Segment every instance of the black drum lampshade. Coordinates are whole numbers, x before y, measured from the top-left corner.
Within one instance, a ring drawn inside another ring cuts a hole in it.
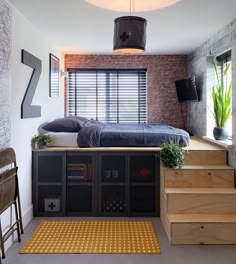
[[[125,54],[129,55],[136,54],[140,54],[144,53],[145,49],[146,41],[146,28],[147,22],[145,18],[134,16],[124,16],[115,19],[114,30],[113,49],[114,53],[119,54]]]

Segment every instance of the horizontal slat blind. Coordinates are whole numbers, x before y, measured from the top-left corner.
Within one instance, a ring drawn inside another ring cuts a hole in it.
[[[123,123],[127,122],[138,123],[146,123],[146,69],[130,70],[75,70],[69,70],[67,89],[67,115],[82,116],[95,119],[102,122]]]
[[[221,82],[224,82],[224,85],[228,86],[232,79],[231,62],[231,49],[223,54],[217,57],[216,56],[217,66],[218,77],[220,78]],[[229,67],[230,67],[227,73],[227,76],[223,77],[223,74],[227,66],[229,65]]]

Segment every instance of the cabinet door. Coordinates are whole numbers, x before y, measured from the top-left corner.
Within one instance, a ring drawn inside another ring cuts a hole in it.
[[[158,186],[159,186],[158,182],[159,176],[158,178],[159,159],[155,153],[153,154],[131,154],[129,157],[129,168],[130,184],[129,182],[130,188],[130,211],[131,215],[141,215],[145,216],[152,215],[157,215],[159,204],[159,190]]]
[[[65,215],[66,210],[65,205],[66,207],[65,199],[66,201],[66,187],[65,166],[66,160],[64,152],[58,152],[40,151],[33,153],[33,169],[34,167],[33,176],[33,193],[34,215],[37,216],[61,216]]]
[[[100,155],[100,160],[100,203],[99,207],[100,209],[101,215],[111,216],[122,215],[126,215],[127,213],[127,169],[126,154],[120,154],[108,153]]]
[[[91,153],[87,154],[83,152],[77,152],[73,153],[71,152],[67,152],[67,169],[66,167],[67,175],[67,215],[91,215],[94,211],[94,170],[93,166],[94,162],[94,157]]]

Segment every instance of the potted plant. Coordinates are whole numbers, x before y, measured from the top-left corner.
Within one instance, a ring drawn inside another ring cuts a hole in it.
[[[173,168],[181,168],[184,163],[185,153],[185,151],[181,146],[174,143],[164,143],[161,145],[160,156],[161,160],[166,167]]]
[[[35,142],[38,146],[38,148],[45,148],[49,145],[48,144],[52,142],[52,138],[49,135],[43,134],[41,135],[34,136],[32,140],[35,145]]]
[[[213,132],[214,138],[217,140],[224,140],[228,137],[228,133],[225,127],[226,124],[230,117],[232,113],[232,104],[231,106],[232,98],[232,81],[227,85],[225,85],[225,79],[229,70],[230,64],[228,64],[223,72],[223,78],[220,79],[217,69],[216,65],[214,63],[215,72],[217,80],[217,84],[212,87],[212,93],[213,105],[214,109],[213,111],[213,115],[215,119],[215,123],[216,127],[214,127]]]

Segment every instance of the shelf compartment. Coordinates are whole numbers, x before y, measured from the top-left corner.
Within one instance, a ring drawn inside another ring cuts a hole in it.
[[[131,212],[135,214],[136,213],[153,213],[153,215],[156,211],[156,203],[155,186],[131,186],[130,200],[131,206]]]
[[[63,167],[64,157],[61,155],[54,155],[43,156],[39,155],[38,158],[38,182],[42,182],[55,183],[62,182]]]
[[[124,156],[119,156],[115,155],[113,156],[102,156],[101,173],[101,178],[102,182],[108,183],[108,182],[112,183],[114,182],[124,183],[125,181],[125,174],[126,168],[125,164],[126,164]]]
[[[67,160],[67,180],[73,182],[92,182],[93,178],[92,167],[92,157],[90,156],[84,156],[72,155],[68,155]]]
[[[62,186],[39,186],[38,189],[39,187],[38,194],[39,192],[38,199],[38,211],[41,213],[51,214],[58,213],[62,213]]]
[[[130,179],[132,183],[138,182],[143,183],[151,182],[155,182],[156,166],[156,159],[154,155],[145,155],[141,156],[131,156],[130,159]]]
[[[125,188],[120,186],[104,186],[102,187],[101,202],[101,209],[103,213],[125,213],[126,211],[127,206],[126,201]]]
[[[93,205],[92,204],[92,197],[93,197],[92,193],[93,189],[92,186],[80,185],[74,185],[70,184],[72,185],[68,185],[67,190],[67,212],[70,213],[80,213],[87,212],[91,213]]]

